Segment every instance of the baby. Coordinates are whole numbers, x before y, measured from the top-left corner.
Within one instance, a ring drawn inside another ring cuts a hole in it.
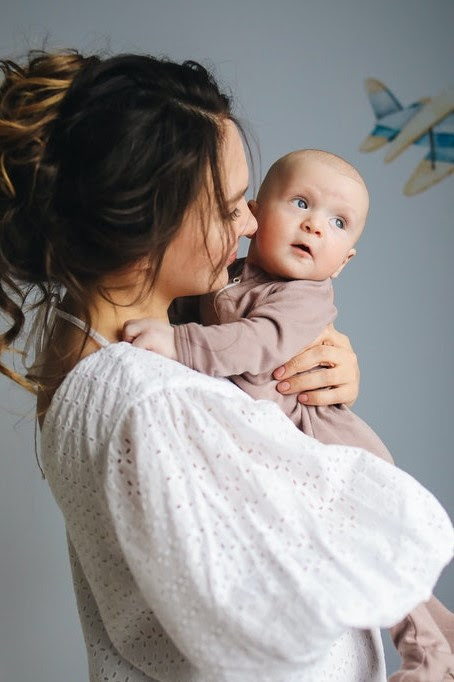
[[[245,260],[234,263],[232,280],[223,290],[204,298],[201,311],[203,326],[193,323],[170,327],[153,320],[136,320],[125,325],[125,339],[137,346],[158,352],[208,375],[228,377],[254,398],[274,400],[301,430],[325,443],[340,443],[361,447],[390,462],[393,458],[374,431],[345,405],[317,407],[298,402],[294,395],[284,395],[276,391],[276,382],[271,375],[275,367],[311,343],[336,318],[332,282],[356,253],[354,247],[364,228],[369,206],[368,190],[362,177],[354,167],[336,155],[318,150],[299,150],[286,155],[272,165],[261,186],[256,200],[248,203],[259,224]],[[433,598],[427,605],[421,605],[390,631],[403,659],[403,667],[390,680],[427,681],[436,682],[451,679],[448,670],[454,671],[454,657],[445,636],[452,640],[452,614]]]

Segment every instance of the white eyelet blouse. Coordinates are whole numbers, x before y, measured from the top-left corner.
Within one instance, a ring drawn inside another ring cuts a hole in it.
[[[360,449],[323,445],[300,432],[273,403],[253,400],[228,381],[207,377],[153,353],[120,343],[108,346],[82,360],[66,378],[52,400],[42,430],[42,456],[46,477],[65,519],[78,606],[87,647],[90,682],[132,682],[154,680],[172,682],[384,682],[386,676],[378,627],[394,624],[429,595],[443,567],[453,555],[453,530],[446,514],[435,498],[410,476]]]

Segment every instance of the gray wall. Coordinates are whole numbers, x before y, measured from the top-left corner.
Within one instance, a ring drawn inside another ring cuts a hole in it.
[[[403,197],[402,186],[424,153],[413,147],[390,165],[383,164],[383,151],[363,156],[356,149],[372,127],[372,114],[362,85],[368,75],[383,80],[405,104],[438,93],[454,80],[453,0],[394,0],[329,2],[325,0],[236,1],[196,0],[189,2],[141,0],[18,0],[1,2],[0,55],[16,56],[48,39],[48,46],[72,46],[87,50],[138,51],[208,61],[237,96],[239,114],[246,119],[259,142],[264,171],[275,158],[292,149],[305,146],[326,148],[348,158],[362,171],[371,190],[372,204],[369,222],[355,258],[337,283],[338,328],[349,334],[360,359],[362,371],[361,396],[355,408],[382,436],[400,465],[433,490],[454,517],[452,437],[453,393],[452,312],[454,233],[453,177],[415,198]],[[71,588],[62,520],[45,483],[41,480],[34,460],[33,405],[26,395],[0,379],[0,679],[10,682],[82,682],[87,679],[84,649]],[[454,570],[451,565],[442,576],[436,592],[450,608],[454,608]],[[390,670],[396,664],[390,653]]]

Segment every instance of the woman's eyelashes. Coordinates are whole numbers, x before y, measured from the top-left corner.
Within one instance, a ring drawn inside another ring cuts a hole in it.
[[[229,219],[233,221],[238,219],[240,217],[241,213],[242,212],[238,209],[240,208],[235,208],[234,210],[230,212],[229,217]]]

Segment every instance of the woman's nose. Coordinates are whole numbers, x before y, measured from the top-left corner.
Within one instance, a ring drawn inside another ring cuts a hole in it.
[[[257,229],[257,221],[255,217],[252,213],[247,205],[246,206],[247,214],[240,230],[239,236],[252,237],[255,233]]]

